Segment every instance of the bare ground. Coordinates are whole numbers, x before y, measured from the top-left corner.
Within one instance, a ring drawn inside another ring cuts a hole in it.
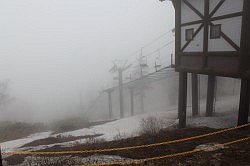
[[[90,138],[95,139],[93,138],[98,137],[102,135],[103,134],[95,134],[97,135],[93,135],[77,136],[78,137],[72,136],[62,136],[58,135],[57,137],[50,137],[43,139],[39,139],[26,144],[21,147],[27,147],[43,145],[48,145],[58,143],[68,142],[82,139],[86,139]]]
[[[231,145],[223,149],[219,149],[215,151],[208,152],[204,152],[204,151],[184,156],[158,160],[138,164],[136,165],[160,166],[164,166],[168,165],[173,166],[179,165],[180,166],[191,166],[195,165],[206,166],[250,166],[250,141],[243,142]],[[159,156],[163,156],[169,154],[177,153],[185,151],[189,151],[195,149],[198,145],[212,143],[223,143],[232,141],[250,136],[250,128],[246,128],[243,130],[236,130],[220,134],[199,139],[196,139],[188,141],[155,147],[139,149],[119,151],[101,153],[108,155],[116,155],[121,156],[127,158],[135,159],[139,159]],[[65,147],[55,146],[42,151],[62,151],[77,150],[96,149],[100,149],[118,147],[132,146],[137,145],[148,144],[184,138],[207,133],[216,131],[218,130],[205,127],[199,127],[197,128],[188,128],[184,129],[164,130],[158,134],[153,136],[151,135],[144,135],[137,137],[109,142],[105,142],[93,144],[89,144],[77,145],[69,148]],[[15,156],[11,156],[4,159],[10,164],[20,164],[26,156],[16,155]],[[85,157],[94,154],[80,154],[76,156]]]

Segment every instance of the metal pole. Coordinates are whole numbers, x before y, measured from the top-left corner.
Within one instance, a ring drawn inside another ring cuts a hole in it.
[[[155,60],[155,67],[156,73],[158,71],[157,68],[157,64]]]
[[[140,64],[140,70],[141,74],[140,72],[141,77],[143,77],[143,72],[141,64],[142,64],[143,60],[143,47],[141,47],[140,59],[139,63],[140,62],[139,66]]]
[[[109,104],[109,118],[111,121],[112,117],[112,92],[110,91],[108,92]]]
[[[179,98],[178,104],[178,108],[179,124],[179,128],[185,128],[186,126],[186,114],[187,98],[187,73],[180,72],[179,75],[179,94],[178,98]]]
[[[144,90],[142,88],[140,93],[141,93],[141,109],[143,113],[145,111],[144,106]],[[145,87],[141,87],[143,88]]]
[[[206,116],[209,117],[213,115],[214,102],[215,92],[215,76],[211,75],[208,75],[208,80],[207,95],[206,111]]]
[[[249,109],[250,105],[249,107],[250,93],[250,81],[248,80],[246,80],[242,79],[241,82],[241,86],[240,99],[240,103],[238,117],[238,125],[243,125],[248,123],[248,117]]]
[[[174,67],[173,62],[173,54],[171,54],[171,68],[173,68]]]
[[[119,76],[119,91],[120,105],[120,118],[124,118],[124,114],[123,101],[123,83],[122,72],[124,72],[120,69],[118,70]]]
[[[140,91],[141,105],[141,111],[143,114],[144,110],[144,92],[143,87],[144,89],[143,85],[144,87],[143,76],[143,72],[141,64],[140,63],[140,68],[141,72],[140,70],[141,74],[140,72],[141,78],[141,84]],[[141,58],[140,56],[141,60],[140,59],[141,63],[143,59],[142,60],[143,56],[143,46],[141,49]]]
[[[130,88],[130,98],[131,102],[130,100],[131,108],[131,116],[134,116],[134,88]]]
[[[193,73],[192,74],[192,116],[197,116],[199,111],[198,110],[198,75]]]

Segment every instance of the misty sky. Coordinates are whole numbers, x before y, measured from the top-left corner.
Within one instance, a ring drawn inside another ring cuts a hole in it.
[[[123,57],[131,58],[130,54],[160,35],[168,31],[174,27],[174,10],[170,2],[160,2],[157,0],[45,0],[0,0],[0,80],[10,80],[11,95],[16,98],[16,111],[27,113],[27,117],[38,119],[44,119],[48,118],[52,119],[60,114],[70,114],[79,104],[79,97],[82,92],[83,102],[87,103],[89,98],[93,98],[101,88],[105,87],[110,84],[110,74],[108,71],[112,66],[112,60]],[[13,116],[19,116],[20,112]]]

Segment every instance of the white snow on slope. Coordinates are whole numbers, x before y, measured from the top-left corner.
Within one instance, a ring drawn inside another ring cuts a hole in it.
[[[69,135],[78,136],[83,135],[104,134],[99,138],[103,138],[108,141],[113,140],[116,135],[121,135],[126,138],[138,135],[138,131],[140,130],[140,123],[143,118],[152,117],[156,117],[165,121],[165,127],[169,127],[178,123],[177,114],[177,109],[173,109],[172,111],[164,111],[160,112],[148,113],[118,120],[101,125],[95,126],[91,128],[78,130],[64,133],[60,134],[65,136]],[[202,102],[200,108],[201,106],[201,116],[193,118],[191,115],[192,111],[191,112],[191,107],[187,108],[187,122],[188,126],[194,126],[192,127],[201,126],[205,126],[218,129],[231,127],[237,125],[238,109],[238,103],[239,96],[229,96],[231,97],[217,99],[216,106],[215,104],[216,111],[213,117],[205,117],[206,102]]]
[[[98,139],[105,139],[105,141],[110,141],[119,138],[126,138],[136,136],[139,134],[140,128],[140,123],[143,118],[151,117],[153,116],[158,118],[159,119],[163,119],[166,121],[165,126],[166,127],[170,126],[175,123],[176,123],[176,119],[177,115],[176,111],[168,111],[170,112],[165,112],[149,113],[132,117],[122,119],[111,122],[104,124],[92,127],[93,128],[86,128],[74,131],[62,133],[60,133],[61,136],[80,136],[88,135],[103,134],[103,135],[98,137]],[[20,148],[22,146],[35,140],[42,139],[50,137],[55,137],[59,135],[59,134],[57,134],[51,135],[51,132],[46,132],[42,133],[38,133],[30,136],[26,138],[1,143],[2,149],[4,151],[34,151],[43,149],[51,147],[57,145],[69,147],[77,143],[84,143],[88,140],[84,139],[81,139],[73,141],[61,143],[57,143],[48,145],[43,145],[34,147],[30,147]]]
[[[9,141],[1,143],[1,147],[3,151],[12,150],[15,148],[21,147],[22,146],[28,143],[38,139],[41,139],[49,137],[52,132],[41,132],[43,133],[39,133],[33,134],[25,138]]]
[[[65,136],[71,135],[74,136],[88,135],[103,134],[100,138],[104,138],[105,140],[110,141],[114,139],[117,135],[122,135],[124,139],[125,138],[134,136],[138,135],[138,133],[140,129],[140,124],[141,120],[146,118],[149,117],[155,117],[158,119],[164,119],[166,123],[165,126],[166,127],[171,125],[176,121],[177,113],[176,111],[167,111],[169,112],[165,112],[149,113],[145,114],[127,118],[122,119],[111,122],[101,125],[95,126],[91,128],[87,128],[69,132],[59,134]],[[57,136],[58,134],[54,135],[52,136]]]

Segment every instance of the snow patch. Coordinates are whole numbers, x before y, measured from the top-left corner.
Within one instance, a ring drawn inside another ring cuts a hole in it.
[[[34,156],[30,156],[26,157],[23,163],[18,165],[19,166],[25,166],[29,165],[32,166],[37,166],[38,162],[41,165],[85,165],[102,164],[114,162],[125,162],[130,160],[132,159],[124,158],[119,156],[113,155],[99,155],[95,154],[87,157],[71,156],[57,157],[48,157]]]
[[[220,144],[218,143],[210,143],[206,144],[203,144],[199,145],[194,149],[197,150],[205,148],[207,148],[209,149],[203,150],[203,151],[207,152],[216,151],[216,150],[228,148],[228,146],[218,146],[216,147],[208,148],[209,147],[214,146]]]
[[[164,112],[150,113],[136,116],[122,119],[111,122],[101,125],[95,126],[91,128],[87,128],[69,132],[64,133],[60,133],[60,135],[65,136],[69,136],[69,135],[73,136],[94,135],[99,134],[103,134],[103,135],[99,137],[108,141],[115,140],[113,139],[117,137],[115,136],[122,135],[124,139],[125,138],[136,136],[137,136],[140,129],[140,124],[142,119],[149,117],[155,117],[160,119],[164,119],[167,125],[163,126],[166,127],[175,123],[177,116],[177,112],[175,111],[167,111],[169,112]],[[51,135],[55,137],[59,134],[54,134],[56,135]]]
[[[36,140],[41,139],[48,138],[50,136],[52,132],[43,132],[39,133],[33,134],[25,138],[9,141],[1,143],[1,147],[3,151],[13,150],[14,149],[18,147],[20,147],[26,144]]]

